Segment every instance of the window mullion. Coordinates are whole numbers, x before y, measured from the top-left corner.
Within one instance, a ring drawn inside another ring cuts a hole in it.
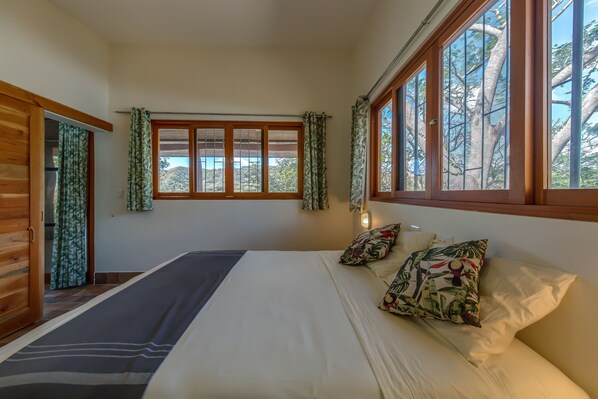
[[[267,125],[263,127],[262,140],[262,177],[263,185],[262,189],[265,196],[269,196],[269,130]]]
[[[233,127],[230,123],[225,126],[225,198],[234,198],[234,154]]]
[[[189,163],[190,161],[189,169],[190,191],[190,195],[196,192],[196,180],[195,182],[197,160],[195,144],[195,130],[192,126],[189,129]]]

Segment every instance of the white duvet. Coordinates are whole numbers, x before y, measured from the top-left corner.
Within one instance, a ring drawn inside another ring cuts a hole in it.
[[[366,267],[351,267],[338,264],[339,251],[302,252],[248,251],[231,271],[189,327],[155,374],[145,393],[145,398],[355,398],[588,398],[585,393],[551,364],[516,339],[505,354],[492,357],[483,367],[475,368],[421,320],[393,315],[376,308],[387,286]],[[113,294],[109,292],[77,310],[42,326],[0,351],[0,361],[46,332],[67,321],[87,308]]]

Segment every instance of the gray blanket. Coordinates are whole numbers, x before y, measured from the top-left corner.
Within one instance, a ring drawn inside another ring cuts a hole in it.
[[[201,251],[187,254],[107,299],[25,347],[0,364],[0,398],[140,398],[153,375],[186,329],[245,251]]]

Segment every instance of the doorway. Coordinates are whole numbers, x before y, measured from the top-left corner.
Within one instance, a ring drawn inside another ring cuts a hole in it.
[[[44,175],[45,184],[44,201],[45,223],[44,229],[45,233],[44,247],[45,251],[44,264],[44,280],[47,292],[49,288],[54,240],[54,229],[56,225],[56,213],[55,208],[56,204],[58,165],[59,131],[59,122],[50,118],[45,118],[44,149]],[[87,257],[86,284],[94,284],[95,277],[94,264],[94,191],[93,187],[94,175],[94,157],[93,132],[88,132],[88,168],[87,191],[86,245]]]

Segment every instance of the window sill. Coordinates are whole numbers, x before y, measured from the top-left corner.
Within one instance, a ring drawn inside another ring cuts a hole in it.
[[[528,205],[512,204],[471,202],[417,199],[370,197],[370,201],[391,203],[451,209],[480,212],[536,217],[562,219],[580,221],[598,222],[598,207],[555,206],[549,205]]]

